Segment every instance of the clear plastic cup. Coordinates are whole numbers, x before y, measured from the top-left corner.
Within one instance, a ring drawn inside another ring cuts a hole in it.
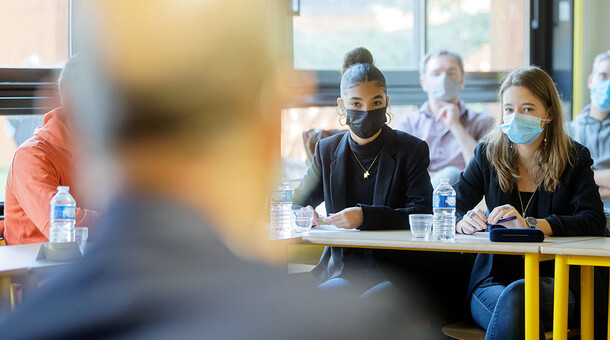
[[[78,244],[81,254],[84,254],[87,243],[88,235],[88,228],[86,227],[76,227],[75,229],[74,227],[75,235],[75,242]]]
[[[314,210],[308,209],[294,209],[293,212],[293,231],[298,234],[308,232],[311,228],[313,224]]]
[[[433,222],[433,214],[411,214],[409,217],[410,228],[414,237],[417,238],[427,238],[430,234],[432,230]]]

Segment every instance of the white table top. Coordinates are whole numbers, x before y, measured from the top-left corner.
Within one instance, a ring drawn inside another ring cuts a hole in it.
[[[45,260],[40,261],[36,260],[37,255],[41,244],[27,244],[24,245],[0,246],[0,276],[10,276],[27,274],[29,271],[58,266],[66,264],[64,263],[52,262]]]
[[[606,257],[610,257],[610,238],[602,237],[598,237],[587,240],[581,240],[577,242],[573,242],[562,244],[550,245],[546,245],[541,248],[541,252],[544,254],[569,255],[591,256]]]
[[[594,239],[593,237],[546,237],[543,243],[517,242],[490,242],[488,233],[479,232],[472,235],[456,235],[455,242],[426,241],[422,238],[413,238],[411,231],[371,231],[349,232],[312,231],[302,236],[301,243],[348,247],[393,249],[400,250],[420,250],[489,253],[520,254],[533,253],[539,253],[542,246]]]

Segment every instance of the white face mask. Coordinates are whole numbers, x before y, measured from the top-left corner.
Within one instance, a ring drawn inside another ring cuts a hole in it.
[[[432,97],[438,100],[443,101],[453,101],[458,99],[461,91],[461,82],[458,81],[450,77],[444,72],[440,74],[435,76],[428,77],[428,94]]]

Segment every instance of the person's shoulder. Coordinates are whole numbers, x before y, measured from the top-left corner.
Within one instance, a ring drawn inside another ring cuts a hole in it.
[[[349,130],[347,130],[343,132],[340,132],[331,136],[326,137],[319,140],[319,145],[320,149],[324,149],[329,148],[336,147],[345,136],[345,135],[349,133]]]
[[[584,107],[580,113],[576,115],[573,120],[569,121],[578,124],[584,124],[589,117],[590,119],[590,105],[588,105]]]
[[[425,103],[418,107],[416,107],[411,111],[403,115],[398,118],[397,122],[407,123],[412,125],[423,119],[434,119],[427,112],[430,110],[429,105],[426,101]]]
[[[34,134],[20,145],[18,147],[16,151],[17,152],[21,151],[26,150],[26,151],[32,148],[36,148],[45,143],[46,141],[42,138],[36,134]]]
[[[490,146],[489,141],[484,139],[484,140],[479,141],[474,150],[474,158],[478,160],[480,162],[488,162],[487,154],[487,150]]]
[[[395,135],[396,137],[397,142],[402,145],[406,144],[411,145],[416,145],[421,143],[425,143],[423,140],[415,136],[403,131],[399,130],[391,129]]]
[[[490,146],[489,144],[489,140],[488,139],[484,139],[480,141],[479,141],[474,150],[475,154],[480,153],[485,153]]]
[[[593,164],[593,160],[590,152],[588,148],[573,139],[570,139],[570,160],[568,164],[568,168],[572,168],[576,170],[586,167],[591,167]]]
[[[577,137],[583,135],[587,133],[586,124],[587,126],[587,120],[590,118],[588,112],[583,111],[571,120],[564,123],[564,127],[569,135]]]
[[[575,158],[578,162],[583,159],[591,159],[590,150],[582,144],[578,142],[573,139],[571,139],[571,145],[572,153]]]
[[[18,147],[14,154],[13,158],[13,162],[29,161],[33,158],[43,159],[49,157],[52,147],[48,142],[35,135],[27,140]]]

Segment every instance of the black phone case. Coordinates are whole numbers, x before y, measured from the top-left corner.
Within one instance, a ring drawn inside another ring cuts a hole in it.
[[[519,229],[497,228],[493,228],[490,232],[490,240],[493,242],[544,242],[544,235],[542,231],[538,229]]]

